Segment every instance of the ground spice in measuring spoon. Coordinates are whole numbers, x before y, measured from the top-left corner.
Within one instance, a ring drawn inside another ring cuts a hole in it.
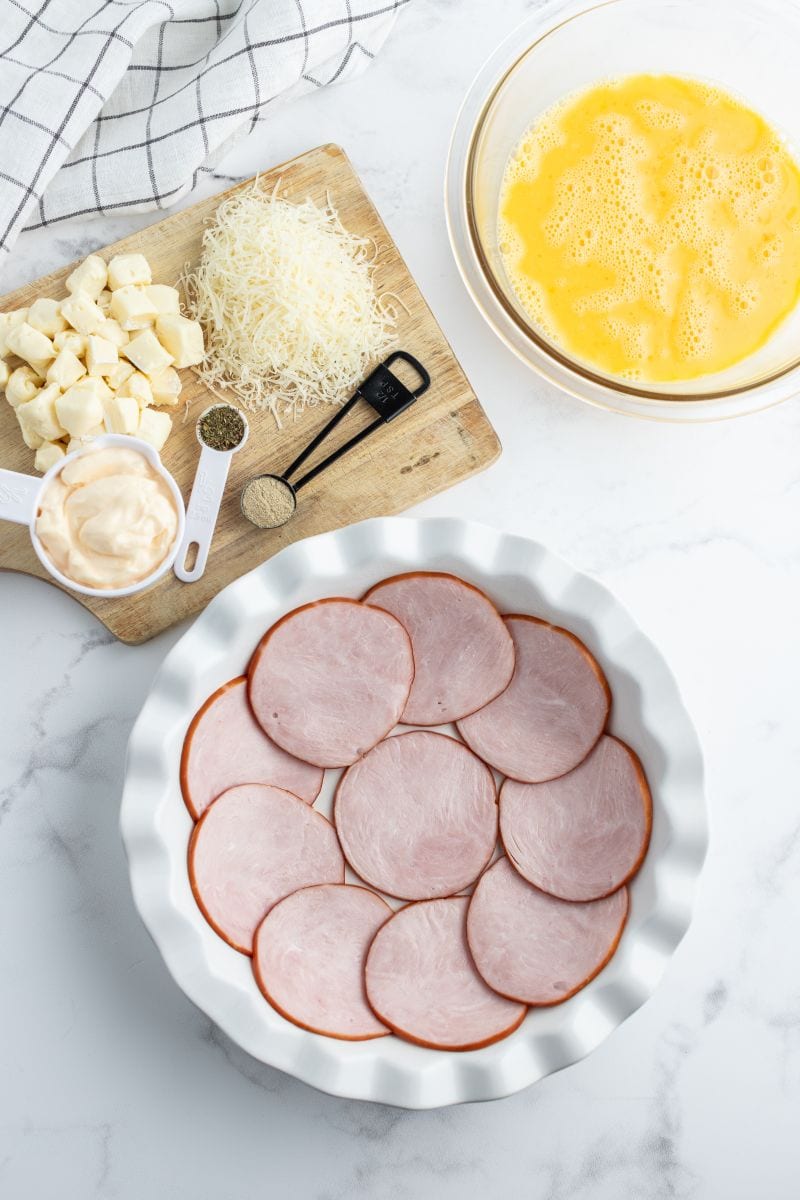
[[[259,528],[276,528],[286,523],[293,514],[296,507],[296,499],[293,487],[284,479],[275,475],[265,474],[251,479],[244,488],[241,497],[241,509],[244,516]]]
[[[208,409],[201,417],[198,424],[198,434],[202,443],[212,449],[220,451],[230,451],[239,446],[245,435],[245,421],[240,412],[231,405],[219,404]]]

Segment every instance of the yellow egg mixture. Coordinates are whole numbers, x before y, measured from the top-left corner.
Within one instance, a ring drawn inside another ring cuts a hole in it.
[[[694,379],[730,367],[762,347],[800,298],[800,170],[775,129],[738,99],[701,82],[665,75],[637,75],[599,84],[554,106],[528,131],[507,164],[500,200],[498,235],[505,271],[521,304],[544,335],[569,354],[601,372],[631,380],[665,382]]]

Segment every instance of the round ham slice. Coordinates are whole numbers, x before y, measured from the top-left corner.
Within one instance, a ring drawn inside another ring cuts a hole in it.
[[[458,722],[458,728],[465,741],[481,758],[506,776],[525,782],[540,782],[561,776],[579,764],[594,746],[603,731],[610,707],[610,691],[601,669],[586,647],[570,632],[533,617],[514,615],[505,618],[516,650],[515,674],[504,692],[479,711]]]
[[[376,894],[361,887],[342,884],[325,884],[303,888],[277,903],[260,924],[254,939],[253,964],[257,984],[271,1005],[290,1021],[310,1031],[345,1040],[365,1040],[383,1036],[390,1032],[377,1018],[367,1003],[364,982],[364,967],[367,951],[378,929],[392,914],[391,908]]]
[[[270,738],[289,753],[320,767],[348,766],[384,737],[397,722],[405,706],[413,678],[414,668],[410,639],[400,623],[387,612],[350,599],[330,598],[298,608],[280,620],[268,631],[254,653],[249,668],[249,699],[256,719]]]
[[[468,903],[467,932],[469,947],[477,970],[492,990],[518,1002],[538,1006],[558,1004],[569,998],[591,981],[608,962],[616,949],[628,913],[628,892],[624,887],[607,897],[586,903],[573,903],[557,899],[532,886],[515,871],[507,858],[501,858],[484,873]]]
[[[496,788],[491,772],[466,746],[445,735],[425,730],[405,733],[386,738],[348,769],[339,781],[334,803],[334,820],[345,857],[355,872],[366,882],[390,895],[409,900],[450,896],[474,882],[491,857],[497,838]]]
[[[367,996],[376,1015],[399,1036],[423,1046],[451,1050],[469,1050],[488,1045],[512,1033],[523,1021],[527,1007],[503,998],[488,988],[476,971],[466,943],[465,924],[468,897],[455,897],[412,904],[400,910],[378,931],[368,953],[365,973]]]
[[[553,781],[529,785],[506,779],[500,793],[500,833],[507,855],[519,873],[538,888],[567,901],[588,901],[611,894],[634,875],[644,858],[650,836],[652,807],[650,793],[641,763],[631,749],[617,739],[605,734],[578,768]]]
[[[209,806],[194,828],[189,845],[189,874],[194,897],[208,922],[231,946],[245,954],[251,954],[254,931],[268,911],[285,896],[307,885],[318,883],[341,883],[344,879],[344,862],[333,827],[321,814],[287,791],[269,785],[245,784],[226,791]]]
[[[499,613],[486,595],[475,587],[449,574],[417,572],[390,578],[379,583],[366,594],[363,601],[389,611],[401,622],[411,638],[415,665],[414,681],[401,720],[407,724],[430,726],[454,721],[476,711],[502,692],[510,681],[514,667],[514,648],[512,639]]]
[[[183,797],[193,819],[197,820],[216,797],[231,787],[244,783],[267,783],[289,791],[310,804],[314,802],[322,785],[323,771],[290,755],[268,738],[253,717],[247,698],[247,679],[242,675],[223,685],[206,700],[191,722],[184,743],[181,761],[180,778]]]

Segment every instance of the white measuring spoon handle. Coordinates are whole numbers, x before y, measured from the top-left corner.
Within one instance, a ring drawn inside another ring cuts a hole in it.
[[[0,469],[0,519],[30,526],[35,515],[36,499],[41,488],[42,481],[40,477],[31,476],[5,469]]]
[[[174,573],[182,582],[194,582],[203,575],[228,474],[232,451],[217,451],[204,446],[201,452],[189,502],[187,509],[185,533],[174,564]],[[187,552],[194,543],[197,547],[196,558],[190,570],[185,568]]]

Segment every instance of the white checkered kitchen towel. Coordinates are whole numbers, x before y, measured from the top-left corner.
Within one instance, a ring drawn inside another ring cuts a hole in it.
[[[403,0],[24,0],[0,0],[0,245],[7,253],[20,229],[93,213],[168,207],[195,185],[199,172],[209,172],[236,140],[250,132],[276,97],[292,95],[357,75],[382,46]]]

